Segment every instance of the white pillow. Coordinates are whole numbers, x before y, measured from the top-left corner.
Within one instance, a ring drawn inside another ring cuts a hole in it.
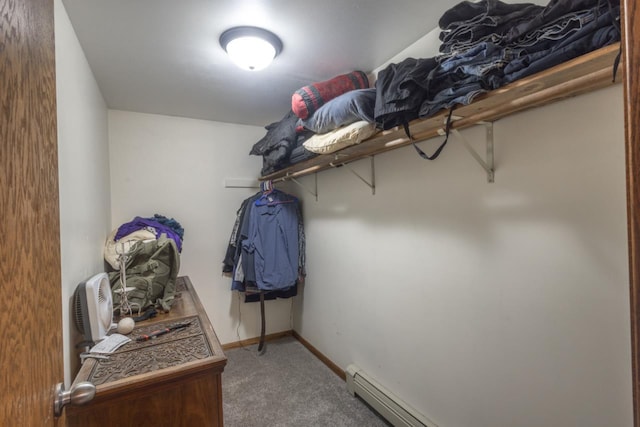
[[[351,145],[355,145],[368,138],[376,132],[375,124],[364,121],[358,121],[349,125],[324,134],[315,134],[303,143],[304,147],[309,151],[320,154],[326,154],[334,152]]]

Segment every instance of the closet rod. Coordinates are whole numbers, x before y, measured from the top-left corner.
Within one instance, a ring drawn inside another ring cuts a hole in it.
[[[258,180],[254,178],[225,178],[224,183],[224,188],[260,188],[260,184]]]

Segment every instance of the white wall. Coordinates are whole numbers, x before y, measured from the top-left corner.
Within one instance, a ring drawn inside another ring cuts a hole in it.
[[[622,101],[621,85],[506,118],[495,123],[496,183],[488,184],[483,170],[454,139],[435,162],[421,160],[411,146],[376,157],[376,196],[344,167],[318,175],[319,202],[303,194],[307,241],[307,284],[296,306],[296,331],[341,367],[354,362],[420,411],[444,427],[545,426],[601,426],[622,427],[632,425],[631,374]],[[483,152],[484,129],[462,131]],[[432,152],[440,138],[420,144]],[[367,160],[353,166],[367,174]]]
[[[320,173],[318,203],[303,192],[307,241],[307,284],[295,307],[295,330],[341,367],[355,363],[442,427],[491,426],[632,426],[632,407],[622,89],[620,85],[509,117],[494,123],[496,182],[488,185],[485,173],[454,138],[436,162],[425,162],[409,147],[376,157],[376,196],[345,168]],[[425,57],[437,54],[437,30],[433,31],[375,70],[408,57]],[[483,154],[484,128],[462,131]],[[369,173],[367,160],[352,165],[363,175]],[[441,138],[419,144],[432,153]]]
[[[105,238],[110,226],[110,195],[107,126],[107,108],[61,1],[55,0],[56,68],[59,168],[61,247],[65,384],[69,386],[78,362],[74,347],[77,338],[74,326],[70,324],[70,300],[77,283],[103,270],[102,251]]]
[[[223,260],[237,210],[244,199],[255,193],[258,189],[224,188],[225,178],[253,178],[257,181],[262,159],[248,154],[253,144],[265,135],[265,128],[173,117],[111,110],[109,114],[109,127],[113,229],[137,216],[149,217],[157,213],[177,219],[185,229],[180,275],[189,275],[222,344],[260,336],[259,305],[254,303],[245,304],[238,293],[230,291],[231,279],[221,274]],[[290,318],[292,304],[290,299],[266,302],[267,334],[292,329]]]

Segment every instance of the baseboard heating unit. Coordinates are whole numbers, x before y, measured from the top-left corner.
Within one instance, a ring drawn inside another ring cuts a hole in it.
[[[358,396],[366,402],[395,427],[439,427],[435,423],[412,408],[360,369],[357,365],[350,364],[345,371],[347,387],[350,393]]]

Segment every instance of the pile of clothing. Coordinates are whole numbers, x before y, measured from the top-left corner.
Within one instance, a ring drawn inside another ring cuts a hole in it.
[[[137,314],[136,321],[155,315],[157,308],[169,313],[176,293],[176,281],[180,268],[180,255],[185,230],[175,219],[156,214],[152,217],[143,217],[137,216],[131,221],[123,224],[111,232],[105,241],[104,258],[114,269],[108,273],[114,305],[114,311],[119,311],[121,315],[130,315]]]
[[[361,120],[373,123],[373,111],[375,100],[375,89],[369,89],[369,80],[363,71],[354,71],[347,74],[340,75],[326,81],[313,83],[296,90],[292,96],[292,109],[279,121],[266,126],[267,134],[252,147],[250,154],[263,156],[263,167],[261,173],[264,176],[291,165],[311,158],[324,151],[315,149],[312,139],[314,135],[321,135]]]
[[[553,0],[545,7],[529,3],[508,4],[497,0],[483,0],[477,3],[464,1],[445,12],[439,21],[441,46],[439,56],[420,59],[408,58],[397,64],[391,64],[378,74],[375,120],[379,128],[386,129],[405,124],[414,119],[428,117],[443,109],[471,103],[478,95],[527,76],[541,71],[620,40],[620,6],[617,0]]]
[[[122,253],[126,253],[136,242],[150,240],[155,240],[160,239],[163,235],[172,240],[175,245],[178,252],[181,253],[182,249],[182,243],[184,236],[184,229],[180,223],[173,218],[169,218],[159,214],[155,214],[151,217],[143,217],[137,216],[132,220],[119,226],[110,233],[105,242],[104,257],[114,270],[120,270],[120,262],[119,258]]]
[[[331,152],[324,145],[312,153],[310,139],[358,121],[373,123],[373,130],[386,130],[401,125],[409,132],[407,124],[413,120],[431,116],[442,110],[469,104],[480,95],[509,83],[567,61],[620,40],[620,0],[551,0],[547,7],[529,3],[505,3],[499,0],[482,0],[478,2],[463,1],[445,12],[439,21],[441,45],[437,56],[426,58],[408,58],[398,63],[392,63],[378,73],[375,88],[369,89],[364,72],[356,71],[297,90],[292,99],[292,108],[283,119],[266,127],[268,134],[254,145],[250,154],[263,156],[262,176],[266,175],[316,155]],[[366,139],[373,131],[360,138]]]

